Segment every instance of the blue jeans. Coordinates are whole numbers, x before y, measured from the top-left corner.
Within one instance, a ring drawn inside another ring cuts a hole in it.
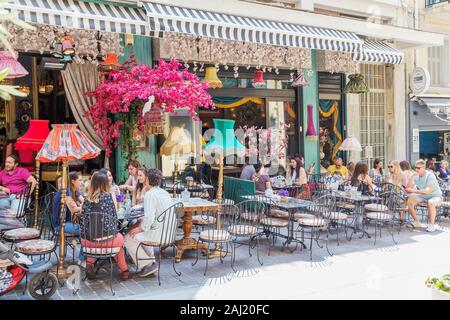
[[[8,197],[0,199],[0,209],[10,208],[13,212],[17,213],[19,206],[20,202],[20,198],[16,198],[18,197],[14,194],[12,194],[8,196]]]
[[[80,229],[79,224],[75,224],[69,221],[65,223],[64,231],[67,235],[68,234],[76,236],[80,236]],[[86,258],[82,253],[82,247],[80,247],[79,258],[81,260],[85,260]]]

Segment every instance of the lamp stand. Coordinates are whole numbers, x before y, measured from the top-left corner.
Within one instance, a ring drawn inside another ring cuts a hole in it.
[[[223,177],[224,166],[223,162],[223,158],[222,156],[220,157],[219,166],[218,185],[217,200],[218,206],[217,210],[216,227],[217,230],[221,230],[220,225],[221,227],[220,219],[222,209]],[[213,259],[211,258],[216,258],[220,257],[223,251],[223,249],[220,243],[216,243],[215,249],[209,253],[208,258]]]
[[[175,158],[174,166],[173,179],[174,188],[173,193],[173,198],[176,198],[177,196],[177,189],[176,185],[178,177],[178,153],[176,153]]]
[[[37,183],[35,189],[35,202],[34,223],[34,228],[38,228],[39,220],[39,203],[38,201],[39,197],[39,193],[40,173],[40,161],[36,160],[35,167],[36,165],[36,170],[35,168],[36,174],[36,179]]]

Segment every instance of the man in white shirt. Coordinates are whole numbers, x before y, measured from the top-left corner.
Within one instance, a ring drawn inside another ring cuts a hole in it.
[[[155,259],[152,247],[146,246],[139,247],[140,242],[152,242],[159,243],[161,239],[163,224],[162,219],[157,219],[163,212],[174,204],[174,203],[168,192],[160,188],[162,173],[156,169],[149,169],[148,173],[150,188],[145,194],[144,199],[144,218],[140,220],[138,226],[129,231],[125,238],[124,245],[136,265],[142,268],[139,275],[143,277],[156,273],[158,268],[155,263]],[[164,218],[168,221],[176,221],[176,219]],[[168,214],[175,214],[174,211]]]

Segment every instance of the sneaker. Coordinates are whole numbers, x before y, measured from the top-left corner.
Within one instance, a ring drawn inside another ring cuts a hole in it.
[[[412,224],[414,227],[415,228],[423,228],[426,226],[424,225],[420,222],[421,221],[416,220],[412,222]]]
[[[426,230],[428,232],[433,232],[441,230],[440,226],[436,224],[429,224]]]
[[[152,263],[154,264],[150,264],[144,267],[139,274],[140,277],[145,277],[156,273],[157,271],[158,273],[158,268],[156,264],[157,263]]]

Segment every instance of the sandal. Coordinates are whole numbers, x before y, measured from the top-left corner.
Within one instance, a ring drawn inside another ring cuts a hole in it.
[[[129,280],[127,279],[131,279],[131,275],[129,271],[130,270],[125,270],[127,271],[122,271],[120,274],[120,279],[124,281]]]

